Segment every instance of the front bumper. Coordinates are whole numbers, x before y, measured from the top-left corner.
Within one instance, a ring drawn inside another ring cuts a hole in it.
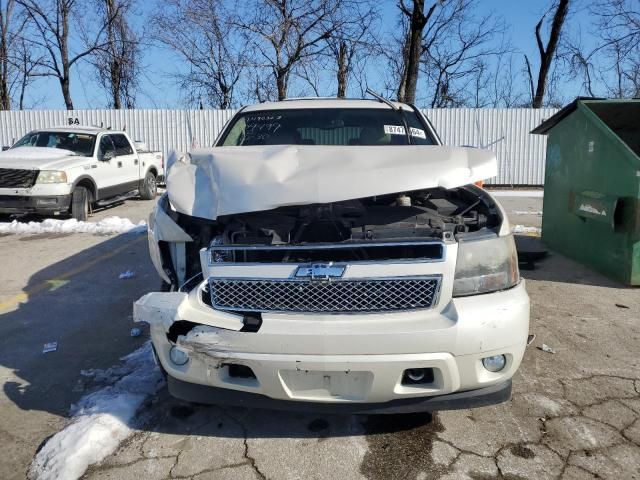
[[[290,411],[311,411],[316,413],[335,414],[398,414],[474,408],[502,403],[509,400],[511,396],[512,383],[510,379],[495,385],[474,390],[441,395],[392,400],[388,402],[378,403],[327,403],[307,402],[273,399],[263,395],[196,384],[179,380],[168,376],[168,388],[171,395],[177,398],[191,402],[206,404],[227,405],[255,408]]]
[[[237,400],[269,404],[273,401],[317,405],[319,409],[353,405],[353,411],[382,409],[439,410],[483,405],[507,400],[510,387],[506,386],[520,364],[526,344],[529,320],[529,300],[523,282],[510,290],[477,296],[452,299],[436,309],[371,315],[324,315],[264,314],[262,327],[256,333],[236,331],[232,315],[216,311],[198,302],[198,288],[190,293],[150,294],[135,303],[134,320],[149,322],[153,342],[159,361],[168,374],[171,392],[181,398],[218,403],[224,391]],[[402,381],[404,370],[429,367],[433,372],[433,381],[427,384],[405,385]],[[201,325],[172,343],[166,333],[177,320],[186,320]],[[493,374],[482,366],[482,357],[504,354],[508,362],[502,371]],[[172,363],[168,354],[174,345],[189,353],[189,361],[181,367]],[[254,373],[256,378],[238,378],[230,375],[230,364],[248,366]],[[183,383],[196,385],[188,388]]]
[[[36,196],[20,195],[0,195],[0,213],[9,214],[29,213],[52,214],[68,211],[71,203],[71,195],[40,195]]]

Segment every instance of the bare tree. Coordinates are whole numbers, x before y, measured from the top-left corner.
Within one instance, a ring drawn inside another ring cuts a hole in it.
[[[402,48],[400,83],[397,93],[398,100],[404,102],[415,103],[419,71],[419,63],[423,48],[422,44],[423,40],[423,32],[425,27],[434,14],[438,5],[443,3],[441,0],[434,2],[428,9],[426,13],[424,11],[425,4],[424,0],[412,0],[412,9],[407,7],[404,0],[399,0],[399,4],[400,11],[407,17],[408,28],[406,28],[406,34]]]
[[[138,36],[132,29],[127,21],[127,17],[131,12],[134,3],[130,0],[97,0],[97,6],[102,18],[102,23],[106,25],[106,39],[103,46],[95,50],[91,62],[94,66],[100,83],[110,96],[110,106],[115,109],[128,108],[133,108],[135,103],[135,91],[138,84],[140,44]]]
[[[33,34],[29,40],[30,44],[41,48],[46,54],[38,72],[34,72],[32,76],[48,76],[56,78],[60,85],[66,108],[73,109],[73,103],[70,90],[72,68],[81,60],[107,44],[104,39],[106,30],[115,17],[108,18],[102,24],[97,26],[90,39],[80,42],[80,37],[75,44],[84,43],[78,52],[72,52],[70,46],[70,40],[73,24],[81,24],[81,9],[83,4],[74,0],[16,0],[25,10],[28,17],[32,21]]]
[[[25,107],[26,93],[28,87],[33,81],[35,77],[35,73],[41,65],[44,59],[42,55],[35,49],[21,36],[16,42],[15,52],[12,56],[12,64],[15,71],[10,90],[17,95],[18,101],[18,109],[22,111]]]
[[[10,110],[9,80],[9,51],[11,22],[13,17],[14,0],[8,0],[5,6],[4,2],[0,2],[0,110]]]
[[[570,0],[557,0],[542,16],[536,25],[535,30],[535,34],[540,60],[535,91],[532,87],[532,99],[531,106],[534,108],[540,108],[544,105],[545,99],[545,95],[548,85],[548,81],[553,61],[556,57],[558,45],[569,9]],[[542,37],[542,30],[546,17],[553,12],[553,17],[551,23],[548,40],[545,42]],[[525,60],[529,74],[529,83],[533,88],[533,73],[531,67],[531,63],[525,54]]]
[[[369,60],[381,51],[372,29],[379,19],[375,5],[368,1],[356,0],[354,1],[343,1],[337,13],[340,18],[335,32],[327,41],[329,53],[335,64],[335,71],[337,86],[337,98],[346,98],[349,81],[357,64]]]
[[[497,59],[491,74],[491,80],[489,85],[490,93],[490,100],[489,105],[493,108],[508,108],[521,107],[527,104],[525,94],[518,89],[521,73],[515,65],[515,58],[514,54],[509,54]]]
[[[337,13],[342,0],[319,0],[311,2],[304,0],[255,0],[247,3],[237,3],[237,15],[235,23],[245,34],[250,49],[256,52],[258,57],[253,67],[270,69],[277,89],[278,100],[286,99],[291,76],[302,62],[308,62],[320,55],[327,47],[326,41],[334,34],[340,25]]]
[[[595,21],[595,29],[598,33],[599,45],[587,55],[588,60],[594,63],[607,95],[620,98],[640,96],[640,9],[636,0],[600,0],[591,9],[591,13]]]
[[[241,74],[245,68],[245,46],[239,37],[231,21],[231,14],[224,2],[213,0],[170,0],[160,6],[162,7],[152,19],[155,26],[153,35],[156,40],[176,52],[188,64],[189,72],[175,74],[183,89],[189,92],[192,101],[198,101],[204,98],[210,104],[222,109],[233,107],[235,90],[241,79]]]
[[[472,0],[453,0],[439,7],[431,17],[424,31],[420,66],[425,76],[426,90],[430,95],[430,104],[432,108],[441,107],[452,107],[468,105],[478,107],[485,106],[489,101],[486,97],[490,82],[491,64],[509,52],[504,41],[505,26],[501,17],[493,12],[480,17],[475,10],[476,3]]]
[[[569,73],[573,79],[577,79],[582,82],[582,90],[592,97],[595,96],[594,91],[596,80],[595,76],[596,72],[592,57],[590,53],[585,53],[586,51],[579,38],[573,38],[564,43],[567,51],[569,69]],[[532,90],[531,99],[535,95]]]
[[[266,75],[258,69],[253,69],[251,76],[251,83],[247,91],[247,98],[251,99],[259,103],[276,100],[277,96],[277,90],[274,84],[271,80],[270,75]]]
[[[17,33],[22,27],[15,27],[14,22],[18,20],[15,13],[15,0],[10,0],[4,1],[0,0],[0,110],[9,110],[11,107],[11,98],[10,85],[12,81],[12,58],[13,52],[17,39]]]

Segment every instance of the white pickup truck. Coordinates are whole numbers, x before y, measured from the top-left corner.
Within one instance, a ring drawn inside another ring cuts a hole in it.
[[[127,199],[139,192],[141,199],[154,199],[157,191],[157,183],[162,180],[164,173],[164,160],[161,152],[150,152],[139,142],[132,142],[126,132],[92,127],[86,128],[63,127],[42,129],[31,131],[7,150],[0,153],[0,214],[33,213],[48,215],[69,214],[78,220],[86,220],[92,206],[103,206]]]

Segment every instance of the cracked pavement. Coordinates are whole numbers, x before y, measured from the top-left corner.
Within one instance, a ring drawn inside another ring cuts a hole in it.
[[[475,409],[400,416],[333,416],[189,405],[168,397],[165,391],[150,409],[154,418],[113,455],[86,472],[85,479],[128,479],[142,476],[149,479],[415,479],[420,480],[443,479],[640,479],[640,291],[624,288],[558,255],[551,254],[536,270],[523,272],[532,301],[531,332],[537,335],[515,377],[512,400],[500,405]],[[544,341],[558,352],[553,355],[538,349]]]
[[[149,420],[113,454],[86,472],[86,479],[334,479],[547,479],[640,479],[640,290],[625,288],[553,253],[534,271],[522,271],[532,302],[531,332],[537,335],[514,379],[512,401],[492,407],[409,416],[332,416],[188,405],[169,397],[165,388],[146,410]],[[157,277],[147,257],[145,242],[139,242],[99,265],[69,278],[70,282],[56,291],[37,294],[2,316],[0,324],[0,376],[4,385],[0,397],[0,445],[4,454],[0,467],[0,479],[21,479],[36,451],[45,439],[64,427],[69,406],[84,394],[81,369],[108,368],[143,342],[145,337],[129,337],[131,302],[157,284]],[[0,298],[7,298],[77,267],[82,262],[120,247],[124,239],[73,235],[53,238],[1,237],[0,261],[9,273],[0,286]],[[95,216],[118,215],[136,221],[147,217],[149,204],[130,202]],[[540,210],[540,199],[499,198],[507,211]],[[42,343],[54,340],[60,342],[57,353],[42,355]],[[538,226],[541,217],[520,215],[512,222]],[[117,280],[119,273],[132,267],[138,275],[125,283]],[[536,348],[545,343],[558,352],[552,355]]]

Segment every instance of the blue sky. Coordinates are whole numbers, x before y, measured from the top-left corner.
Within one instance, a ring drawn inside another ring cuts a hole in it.
[[[147,44],[143,49],[144,54],[142,59],[144,74],[141,80],[136,104],[137,108],[184,108],[189,106],[184,103],[181,93],[172,78],[172,74],[185,67],[169,50]],[[549,4],[549,0],[478,0],[478,14],[496,12],[502,15],[509,28],[509,34],[513,48],[518,51],[527,54],[536,64],[538,56],[535,44],[534,29],[536,23]],[[96,108],[103,108],[107,105],[106,94],[93,80],[93,73],[88,65],[80,64],[74,73],[72,80],[72,95],[75,107],[79,109]],[[65,108],[59,86],[56,79],[44,78],[36,81],[29,87],[27,104],[28,108],[45,109]],[[381,7],[384,28],[394,29],[397,19],[397,9],[395,1],[385,0]],[[149,23],[147,16],[152,7],[151,2],[143,2],[139,0],[139,15],[134,22],[137,29]],[[573,21],[581,24],[583,31],[589,29],[589,20],[584,10],[585,0],[577,0],[576,6],[581,9],[574,13]],[[578,85],[568,83],[562,87],[562,96],[568,99],[581,93]]]

